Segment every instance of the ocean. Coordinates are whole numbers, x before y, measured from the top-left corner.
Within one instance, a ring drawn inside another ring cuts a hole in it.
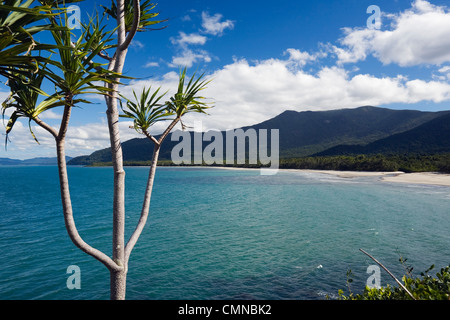
[[[131,255],[127,280],[127,300],[213,300],[217,299],[308,300],[335,299],[340,288],[348,295],[347,272],[351,269],[353,281],[350,288],[355,293],[361,292],[371,274],[366,272],[375,263],[358,249],[362,248],[370,253],[400,279],[408,266],[414,267],[413,275],[418,276],[432,264],[436,265],[434,272],[450,263],[450,187],[393,183],[382,181],[377,177],[344,178],[311,171],[282,171],[272,176],[261,176],[258,170],[230,170],[218,168],[160,167],[157,172],[148,222]],[[60,200],[57,167],[6,166],[0,169],[0,300],[62,300],[109,299],[109,272],[100,262],[82,252],[72,244],[65,229]],[[75,221],[80,234],[86,242],[110,255],[112,228],[112,169],[107,167],[68,167]],[[148,174],[148,167],[126,167],[126,238],[130,236],[138,220]],[[68,266],[79,266],[79,289],[68,289]],[[380,278],[381,286],[396,283],[381,269]],[[406,265],[399,262],[400,257],[407,259]]]

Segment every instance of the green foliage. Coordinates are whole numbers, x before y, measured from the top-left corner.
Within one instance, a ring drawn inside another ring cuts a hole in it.
[[[92,20],[86,24],[82,24],[83,30],[81,36],[73,41],[73,35],[67,25],[67,17],[65,13],[58,16],[51,15],[46,17],[50,20],[48,29],[53,37],[54,44],[48,45],[53,49],[51,58],[36,62],[37,69],[26,68],[10,63],[5,75],[9,78],[8,85],[11,91],[10,96],[2,103],[2,116],[4,116],[7,109],[12,107],[13,111],[6,127],[6,141],[18,118],[22,117],[28,118],[30,131],[35,140],[38,141],[31,129],[31,120],[37,121],[40,114],[45,111],[60,106],[72,107],[79,103],[89,103],[89,101],[75,97],[81,95],[93,93],[108,94],[110,90],[96,83],[100,82],[112,83],[111,78],[118,76],[104,69],[101,65],[92,61],[101,51],[111,47],[108,43],[113,32],[105,32],[99,21]],[[50,95],[44,92],[41,88],[44,78],[53,83],[56,91]],[[39,102],[41,96],[47,97],[43,101]],[[53,1],[56,6],[60,1]]]
[[[37,1],[29,0],[25,1],[9,0],[0,1],[0,75],[10,79],[25,70],[29,69],[37,71],[38,67],[38,62],[49,62],[46,58],[41,55],[41,51],[54,49],[56,47],[51,44],[40,44],[33,36],[38,33],[45,30],[50,30],[52,27],[48,20],[49,18],[53,18],[64,11],[57,7],[64,3],[65,4],[77,2],[81,0],[68,0],[64,1],[60,0],[39,0],[39,5],[31,6]],[[35,56],[33,52],[40,52]],[[12,70],[16,71],[11,73]]]
[[[194,73],[187,84],[185,84],[186,74],[186,68],[180,73],[177,92],[169,100],[162,104],[158,102],[164,97],[165,93],[158,96],[160,88],[151,94],[151,87],[147,89],[144,87],[142,93],[139,98],[133,90],[133,93],[135,101],[132,101],[123,96],[120,96],[126,100],[127,109],[123,108],[122,102],[121,106],[124,113],[121,117],[133,119],[134,123],[134,129],[138,132],[146,135],[150,135],[147,130],[155,123],[159,121],[181,119],[182,116],[188,113],[193,112],[205,113],[205,109],[210,108],[204,101],[204,97],[198,95],[199,91],[204,90],[210,81],[202,80],[203,74],[196,79],[196,74]]]
[[[29,119],[29,130],[36,142],[38,141],[31,128],[31,120],[36,118],[43,112],[49,109],[62,105],[61,97],[57,94],[50,96],[46,99],[38,103],[38,100],[40,93],[45,94],[39,89],[44,78],[43,73],[35,73],[29,69],[25,69],[20,73],[16,73],[9,81],[9,86],[12,93],[2,104],[2,117],[4,118],[6,110],[10,108],[14,109],[6,126],[6,144],[8,140],[8,135],[14,127],[14,125],[19,118],[24,117]]]
[[[128,100],[124,96],[120,96],[126,100],[127,109],[124,108],[121,99],[120,104],[121,108],[124,113],[121,117],[133,119],[134,123],[133,128],[139,133],[143,134],[154,124],[159,121],[167,120],[167,117],[174,114],[168,111],[166,105],[158,103],[164,96],[167,93],[157,96],[160,89],[159,87],[152,95],[151,93],[151,87],[147,89],[144,87],[139,98],[133,89],[133,93],[135,101]]]
[[[181,72],[180,70],[178,89],[174,96],[169,99],[171,100],[166,102],[169,111],[174,112],[178,118],[189,112],[193,112],[206,113],[204,109],[210,108],[207,104],[201,101],[206,98],[201,96],[196,95],[202,90],[206,89],[207,84],[211,81],[202,80],[204,74],[200,75],[195,81],[195,72],[190,79],[187,85],[185,85],[186,75],[186,68],[184,68]]]
[[[377,154],[379,155],[331,156],[323,156],[296,158],[280,159],[280,168],[291,169],[304,169],[327,170],[352,171],[369,171],[388,172],[401,171],[409,173],[412,172],[450,172],[450,154],[421,155],[417,154],[391,155],[387,155]]]
[[[435,278],[428,273],[435,268],[433,264],[429,269],[421,273],[419,277],[414,278],[410,273],[402,277],[402,281],[404,285],[412,294],[416,300],[450,300],[450,265],[442,268],[437,272]],[[343,290],[338,290],[339,300],[412,300],[412,299],[401,287],[397,287],[388,285],[379,289],[366,287],[362,294],[353,294],[349,287],[349,295],[345,296]]]
[[[141,1],[140,5],[141,17],[139,24],[137,28],[137,32],[141,32],[145,31],[150,26],[162,23],[168,20],[152,20],[160,14],[151,11],[157,6],[149,0],[145,1]],[[133,5],[133,0],[125,0],[125,20],[126,32],[129,32],[132,28],[134,16]],[[111,2],[111,7],[106,7],[102,5],[101,6],[104,10],[105,14],[115,20],[117,19],[117,7],[116,2],[113,0]]]
[[[82,24],[82,35],[75,41],[72,40],[73,35],[67,25],[67,16],[60,19],[59,23],[53,18],[51,32],[57,48],[59,61],[52,59],[52,65],[57,67],[56,73],[48,67],[41,71],[51,81],[60,89],[60,93],[73,96],[80,94],[95,93],[106,93],[108,90],[103,86],[94,84],[95,82],[100,81],[112,82],[111,78],[117,76],[111,72],[103,69],[101,64],[93,62],[93,59],[102,51],[112,47],[108,43],[111,39],[113,32],[104,30],[105,26],[102,27],[99,22],[93,19],[87,24]]]

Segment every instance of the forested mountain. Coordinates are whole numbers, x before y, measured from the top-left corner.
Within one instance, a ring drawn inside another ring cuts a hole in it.
[[[39,158],[35,158],[23,160],[6,158],[0,158],[0,165],[57,165],[57,158],[55,157],[37,157]],[[67,156],[65,161],[69,161],[73,158]]]
[[[307,111],[303,112],[287,111],[273,118],[258,124],[241,128],[245,131],[249,129],[279,129],[280,158],[296,158],[320,154],[324,152],[339,152],[348,152],[372,144],[374,149],[378,144],[380,152],[392,152],[388,148],[398,145],[403,145],[399,152],[408,152],[409,148],[404,146],[411,142],[419,143],[412,149],[418,150],[422,147],[426,150],[437,150],[442,143],[442,135],[446,133],[448,142],[448,119],[450,115],[450,111],[434,112],[428,112],[408,110],[395,110],[366,106],[361,108],[324,111]],[[147,161],[151,159],[153,144],[146,138],[134,139],[122,143],[124,161]],[[69,165],[88,165],[99,162],[111,162],[110,148],[106,148],[85,156],[75,158],[70,161]],[[160,159],[170,160],[171,151],[178,141],[171,141],[170,135],[162,145]],[[382,140],[391,138],[395,140],[388,140],[390,147],[380,148],[386,142]],[[204,141],[203,148],[208,144]],[[420,142],[418,137],[422,137],[422,141]],[[425,144],[431,148],[426,149]],[[336,151],[330,149],[337,147]]]
[[[389,155],[402,154],[431,154],[450,153],[450,113],[444,115],[429,121],[413,129],[387,137],[365,145],[340,145],[316,154],[318,156],[344,155],[379,154]]]

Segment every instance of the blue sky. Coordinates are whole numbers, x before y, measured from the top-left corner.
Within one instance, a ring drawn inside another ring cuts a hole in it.
[[[138,33],[128,55],[125,67],[126,74],[137,78],[120,89],[122,94],[130,95],[133,90],[141,90],[143,86],[160,86],[169,91],[175,88],[179,66],[187,66],[190,73],[198,69],[213,80],[204,94],[215,104],[209,116],[188,116],[185,121],[190,125],[201,119],[204,129],[230,129],[262,122],[286,110],[313,111],[347,108],[369,105],[399,109],[414,109],[427,111],[450,110],[450,5],[448,1],[402,0],[395,1],[357,0],[325,1],[287,1],[245,0],[214,1],[198,0],[190,1],[168,0],[159,2],[156,8],[162,19],[169,19],[164,30]],[[71,156],[86,154],[108,146],[109,140],[106,124],[105,105],[102,99],[92,97],[94,103],[74,110],[68,135],[67,154]],[[25,159],[40,156],[55,156],[54,143],[51,137],[39,128],[35,129],[41,144],[37,145],[28,133],[25,120],[15,128],[7,151],[1,148],[0,157]],[[101,4],[108,5],[110,1],[97,0],[80,3],[81,16],[84,20]],[[121,124],[122,141],[138,136],[124,120]],[[373,12],[367,13],[367,8],[375,4],[380,10],[380,27],[373,28]],[[50,124],[57,126],[61,110],[52,110],[44,117]],[[7,97],[7,86],[0,88],[0,98]],[[162,130],[162,125],[153,128],[153,134]]]

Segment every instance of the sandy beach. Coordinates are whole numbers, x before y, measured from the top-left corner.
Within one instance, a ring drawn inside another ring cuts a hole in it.
[[[289,169],[288,169],[278,169],[282,171],[313,172],[317,173],[328,174],[344,178],[371,177],[379,177],[382,181],[400,183],[431,185],[450,186],[450,174],[444,174],[432,172],[410,173],[405,173],[400,171],[394,172],[388,172],[346,171],[318,170]],[[257,168],[248,169],[250,168],[226,167],[214,167],[231,170],[241,170],[245,169],[254,170]]]
[[[394,176],[383,177],[382,180],[390,182],[408,183],[415,184],[437,185],[446,186],[450,186],[450,175],[448,174],[435,173],[429,172],[423,173],[405,173]]]
[[[450,174],[444,174],[431,172],[415,173],[393,172],[365,172],[343,171],[328,171],[310,170],[316,172],[330,174],[343,178],[368,177],[379,177],[383,181],[390,182],[403,183],[416,184],[433,185],[450,186]]]

